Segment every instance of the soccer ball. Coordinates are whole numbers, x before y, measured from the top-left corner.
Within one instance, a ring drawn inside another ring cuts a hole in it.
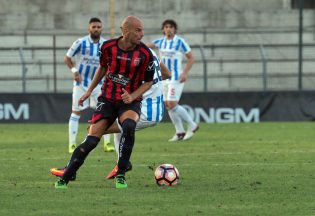
[[[155,180],[158,186],[171,186],[175,185],[179,183],[179,178],[180,178],[178,170],[174,165],[170,164],[162,164],[158,166],[155,171]]]

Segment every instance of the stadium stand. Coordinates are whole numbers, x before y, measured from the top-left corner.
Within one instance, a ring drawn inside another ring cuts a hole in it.
[[[116,32],[119,32],[119,18],[128,14],[135,14],[144,18],[146,28],[144,41],[148,42],[160,36],[160,25],[164,18],[174,18],[178,20],[180,33],[192,46],[196,58],[196,62],[190,74],[191,78],[185,87],[185,91],[236,91],[263,90],[263,75],[266,71],[267,89],[272,90],[297,90],[298,58],[298,11],[292,9],[288,0],[265,2],[253,0],[240,0],[237,4],[227,1],[191,1],[187,0],[161,1],[149,0],[145,2],[138,0],[132,2],[119,0],[116,4]],[[83,8],[78,7],[77,3],[67,3],[63,8],[56,2],[44,1],[40,3],[30,0],[28,5],[23,7],[17,5],[13,12],[6,3],[2,9],[1,21],[3,25],[0,36],[0,92],[55,92],[71,92],[71,75],[62,61],[68,46],[77,38],[85,34],[84,24],[92,14],[104,18],[105,27],[104,31],[105,37],[109,38],[108,11],[108,1],[97,0]],[[303,89],[310,89],[314,86],[315,78],[314,24],[313,11],[305,10],[304,14]],[[82,16],[73,13],[77,10],[81,10]],[[38,11],[37,18],[29,11]],[[20,12],[27,12],[22,17]],[[26,86],[23,90],[23,81]],[[14,27],[11,23],[17,23]]]

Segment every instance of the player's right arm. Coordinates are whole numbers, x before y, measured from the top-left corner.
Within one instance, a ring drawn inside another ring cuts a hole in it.
[[[156,45],[153,43],[149,43],[145,44],[150,48],[153,49],[157,49]]]
[[[78,82],[81,83],[82,80],[80,75],[79,72],[75,66],[75,64],[73,63],[71,58],[66,55],[64,58],[64,61],[65,63],[73,74],[73,79]]]
[[[81,47],[81,40],[79,39],[77,40],[76,40],[68,50],[64,58],[64,61],[65,63],[73,74],[73,79],[78,82],[81,83],[82,79],[81,80],[81,76],[78,70],[75,66],[74,61],[73,63],[72,58],[80,53]]]
[[[82,106],[84,101],[88,98],[89,98],[91,94],[95,88],[99,83],[104,76],[106,72],[106,68],[101,66],[99,66],[92,81],[87,90],[82,96],[79,100],[79,105],[81,105]]]
[[[153,49],[157,49],[161,48],[161,43],[162,43],[164,39],[163,38],[165,37],[154,40],[153,41],[146,44],[149,48]]]

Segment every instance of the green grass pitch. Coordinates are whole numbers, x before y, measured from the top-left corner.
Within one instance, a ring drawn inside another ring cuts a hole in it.
[[[114,165],[117,157],[114,153],[104,153],[101,144],[90,154],[78,173],[76,181],[69,184],[68,190],[56,190],[53,185],[57,178],[48,173],[51,167],[63,167],[71,156],[67,152],[68,128],[67,124],[0,124],[0,215],[46,216],[51,215],[130,215],[134,216],[145,215],[243,215],[315,215],[315,125],[311,122],[299,122],[281,123],[200,124],[200,129],[191,141],[172,143],[166,142],[173,134],[174,130],[171,124],[163,123],[156,127],[137,132],[135,146],[132,154],[133,170],[127,174],[128,189],[115,189],[114,182],[104,178]],[[181,175],[181,184],[173,187],[161,188],[156,185],[153,178],[155,166],[162,163],[172,163],[178,168]],[[86,125],[81,124],[78,140],[82,141],[86,133]]]

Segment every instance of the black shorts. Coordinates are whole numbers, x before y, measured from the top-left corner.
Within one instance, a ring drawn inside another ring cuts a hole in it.
[[[125,112],[129,110],[131,110],[137,113],[140,118],[141,110],[141,101],[133,101],[132,103],[128,104],[123,103],[123,101],[117,102],[112,102],[102,97],[99,97],[98,100],[95,111],[93,113],[91,123],[92,121],[92,125],[102,119],[108,119],[109,121],[109,125],[110,125],[120,116]]]

